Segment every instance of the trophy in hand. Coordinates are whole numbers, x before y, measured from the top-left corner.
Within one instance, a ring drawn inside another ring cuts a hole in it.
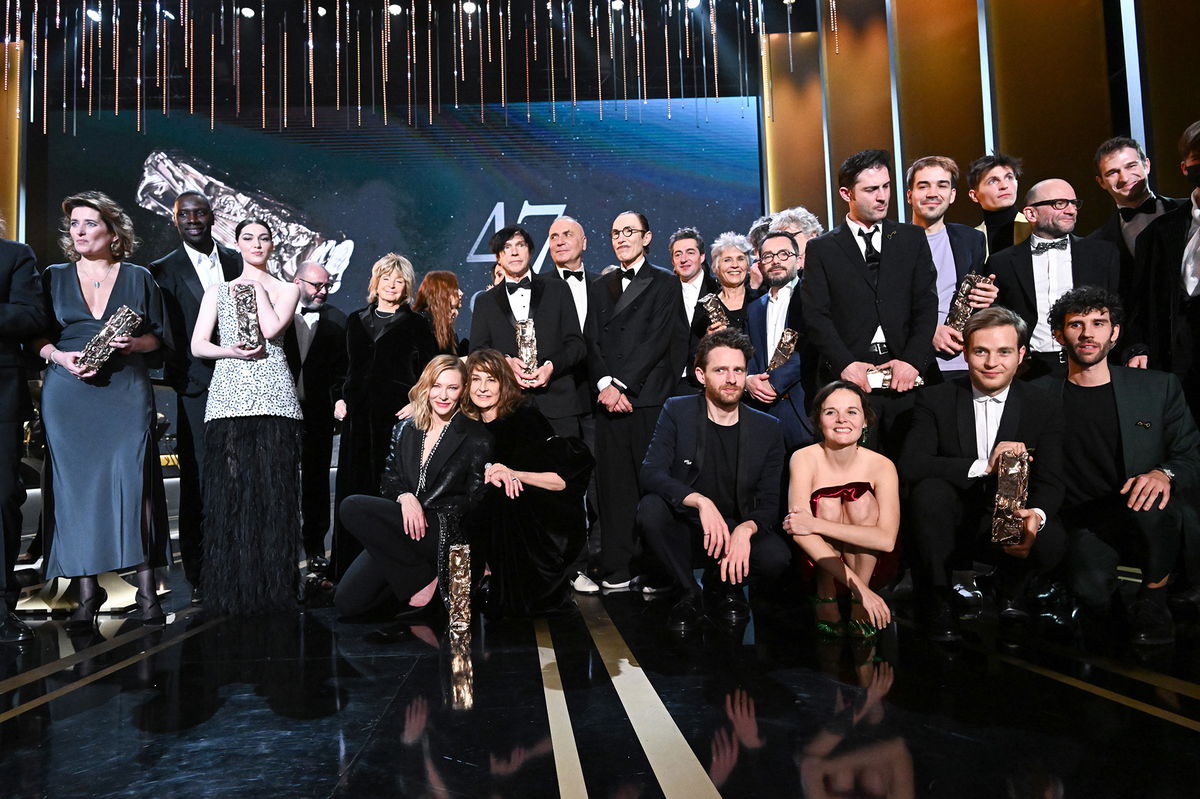
[[[972,290],[978,285],[991,285],[993,281],[987,276],[967,273],[958,287],[948,312],[945,324],[961,333],[967,320],[976,309],[971,307],[969,297]]]
[[[998,479],[991,530],[991,542],[1005,545],[1020,544],[1023,538],[1024,532],[1022,521],[1015,512],[1024,508],[1028,495],[1029,471],[1030,456],[1028,452],[1015,453],[1010,450],[1000,454],[996,468]]]
[[[710,293],[699,300],[699,304],[704,307],[709,317],[710,325],[715,324],[719,324],[723,326],[728,326],[729,322],[727,312],[718,295],[714,293]]]
[[[258,319],[255,287],[250,284],[242,283],[234,286],[233,296],[237,320],[237,342],[241,344],[248,349],[254,349],[263,345],[263,341]]]
[[[535,325],[532,319],[517,321],[515,327],[517,351],[517,358],[522,362],[524,374],[531,378],[538,368],[538,352]]]
[[[141,317],[127,306],[122,305],[105,323],[99,332],[86,344],[77,360],[77,364],[80,368],[98,370],[104,365],[114,352],[109,343],[115,338],[130,335],[141,322]]]
[[[766,372],[770,372],[786,363],[790,358],[794,352],[798,339],[798,333],[790,328],[785,328],[782,332],[777,346],[766,368]]]
[[[882,391],[891,390],[891,384],[893,372],[891,367],[869,368],[866,374],[868,385],[873,391],[880,390]],[[915,380],[914,387],[924,386],[923,378],[918,375]]]

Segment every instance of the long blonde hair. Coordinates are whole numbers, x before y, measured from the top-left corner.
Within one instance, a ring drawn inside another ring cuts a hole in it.
[[[409,399],[412,404],[412,419],[415,426],[425,432],[431,428],[433,412],[428,399],[432,387],[443,372],[453,369],[459,373],[462,384],[463,392],[467,390],[467,374],[465,366],[457,357],[443,354],[434,357],[425,367],[418,381],[409,392]]]

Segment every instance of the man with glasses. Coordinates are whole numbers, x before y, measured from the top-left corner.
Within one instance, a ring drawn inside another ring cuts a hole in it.
[[[310,261],[300,264],[293,281],[300,288],[300,297],[293,324],[288,327],[284,344],[285,353],[296,384],[297,395],[303,412],[303,431],[301,466],[301,483],[304,545],[310,571],[319,574],[327,572],[329,566],[324,541],[330,522],[330,489],[329,478],[334,430],[334,405],[340,400],[347,367],[346,316],[342,310],[328,303],[328,296],[333,287],[329,273],[318,263]]]
[[[752,303],[748,309],[748,331],[754,350],[748,366],[747,389],[756,407],[780,420],[786,450],[789,454],[813,441],[813,431],[806,410],[806,397],[815,380],[815,354],[808,344],[803,315],[803,301],[797,287],[807,239],[784,231],[770,231],[762,240],[758,250],[758,261],[764,272],[768,293]],[[790,356],[768,371],[785,330],[792,330],[798,336]]]
[[[995,274],[998,291],[997,304],[1013,310],[1023,318],[1031,332],[1029,344],[1029,367],[1021,377],[1029,381],[1050,373],[1064,379],[1067,372],[1066,359],[1047,322],[1050,309],[1061,296],[1076,286],[1091,285],[1116,293],[1119,285],[1119,255],[1115,247],[1107,242],[1073,236],[1080,203],[1072,186],[1063,179],[1048,179],[1034,185],[1025,196],[1023,212],[1032,229],[1030,237],[1023,243],[991,257],[987,266]]]
[[[241,258],[236,252],[215,242],[212,235],[214,217],[209,199],[197,191],[184,191],[177,197],[174,207],[174,221],[181,239],[181,247],[151,263],[149,267],[162,291],[176,345],[169,353],[165,368],[166,381],[177,391],[175,426],[177,438],[176,449],[179,472],[179,531],[180,552],[186,578],[192,586],[192,603],[199,604],[202,600],[203,507],[201,466],[204,461],[204,415],[214,361],[192,356],[189,345],[204,292],[213,283],[233,280],[241,273]]]
[[[958,165],[951,159],[941,156],[929,156],[916,160],[906,172],[907,200],[913,211],[913,223],[924,229],[937,273],[938,323],[933,338],[935,361],[942,381],[966,375],[967,366],[962,354],[963,344],[961,333],[945,323],[959,284],[967,274],[983,274],[987,248],[985,234],[966,225],[945,222],[944,217],[956,198],[956,186],[959,175]],[[994,284],[976,285],[971,294],[971,306],[976,309],[989,307],[995,299],[997,290]]]
[[[683,365],[672,345],[685,333],[677,279],[672,273],[649,263],[645,252],[653,237],[646,217],[629,210],[618,215],[611,225],[611,242],[620,266],[597,280],[589,289],[589,312],[586,334],[591,382],[597,390],[596,427],[596,467],[602,542],[601,565],[602,587],[611,590],[631,589],[636,548],[634,528],[636,500],[640,493],[637,476],[662,405],[677,384]]]

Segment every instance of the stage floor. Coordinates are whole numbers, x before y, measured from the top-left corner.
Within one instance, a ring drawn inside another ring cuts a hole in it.
[[[663,631],[669,601],[628,593],[578,598],[579,613],[546,621],[476,619],[466,659],[435,628],[415,627],[387,639],[374,634],[383,621],[346,623],[328,606],[255,619],[213,618],[186,606],[187,587],[174,570],[173,623],[155,632],[113,618],[102,622],[102,635],[72,639],[57,621],[36,622],[38,638],[30,647],[0,646],[0,795],[22,797],[639,797],[1135,797],[1194,797],[1200,784],[1200,654],[1194,638],[1143,655],[1088,655],[1068,645],[1000,640],[984,621],[961,647],[926,644],[904,623],[873,646],[817,642],[806,607],[756,601],[752,623],[736,630],[714,625],[684,640]]]

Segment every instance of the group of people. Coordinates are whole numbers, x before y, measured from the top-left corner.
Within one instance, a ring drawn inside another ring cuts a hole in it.
[[[213,241],[211,202],[200,192],[181,193],[174,207],[181,247],[144,269],[125,261],[137,244],[128,216],[105,195],[89,191],[65,199],[61,244],[68,261],[38,272],[28,246],[0,243],[0,358],[5,545],[2,640],[24,640],[30,631],[11,613],[19,519],[18,442],[28,401],[20,373],[22,350],[47,361],[41,408],[49,454],[45,481],[46,577],[75,577],[79,602],[68,624],[90,630],[104,598],[96,574],[134,568],[142,622],[164,624],[153,575],[168,553],[149,371],[161,362],[177,397],[181,558],[195,601],[219,612],[259,613],[295,605],[301,546],[312,569],[327,578],[344,617],[391,607],[402,622],[441,611],[447,602],[449,548],[470,543],[474,581],[486,613],[535,616],[571,608],[573,592],[637,590],[675,595],[667,623],[685,633],[708,619],[736,624],[749,613],[743,585],[766,591],[792,570],[813,575],[814,626],[821,635],[869,638],[893,619],[879,586],[909,570],[923,630],[935,641],[958,640],[961,616],[982,603],[972,573],[989,572],[1002,623],[1126,619],[1134,641],[1158,645],[1175,636],[1170,606],[1199,607],[1200,362],[1194,357],[1200,311],[1200,121],[1182,135],[1180,169],[1198,189],[1182,201],[1158,196],[1149,187],[1150,162],[1136,140],[1111,138],[1095,154],[1096,180],[1116,205],[1110,221],[1086,239],[1074,234],[1080,199],[1067,181],[1045,178],[1019,196],[1020,160],[995,152],[971,163],[965,181],[983,216],[978,228],[945,222],[961,174],[949,157],[920,157],[904,173],[914,225],[891,221],[891,155],[871,149],[846,158],[836,177],[846,219],[827,234],[812,213],[796,207],[756,220],[747,235],[722,233],[709,249],[695,227],[669,236],[670,270],[650,263],[652,226],[641,212],[621,212],[608,231],[617,266],[586,270],[587,236],[578,220],[560,216],[548,231],[552,269],[533,274],[533,235],[516,225],[492,236],[494,286],[474,298],[470,336],[459,341],[454,326],[463,297],[452,271],[429,271],[419,285],[411,261],[390,253],[373,264],[366,307],[348,315],[328,304],[331,277],[318,262],[301,263],[290,283],[268,272],[274,233],[263,219],[245,219],[236,227],[236,253]],[[1027,489],[1013,512],[1015,536],[998,543],[991,532],[1002,454],[1028,462]],[[96,367],[81,351],[121,305],[138,315],[133,329],[111,338],[109,359]],[[327,552],[332,441],[341,420],[331,549]],[[1116,579],[1119,564],[1141,571],[1136,597],[1123,604]],[[244,325],[249,301],[257,331]]]

